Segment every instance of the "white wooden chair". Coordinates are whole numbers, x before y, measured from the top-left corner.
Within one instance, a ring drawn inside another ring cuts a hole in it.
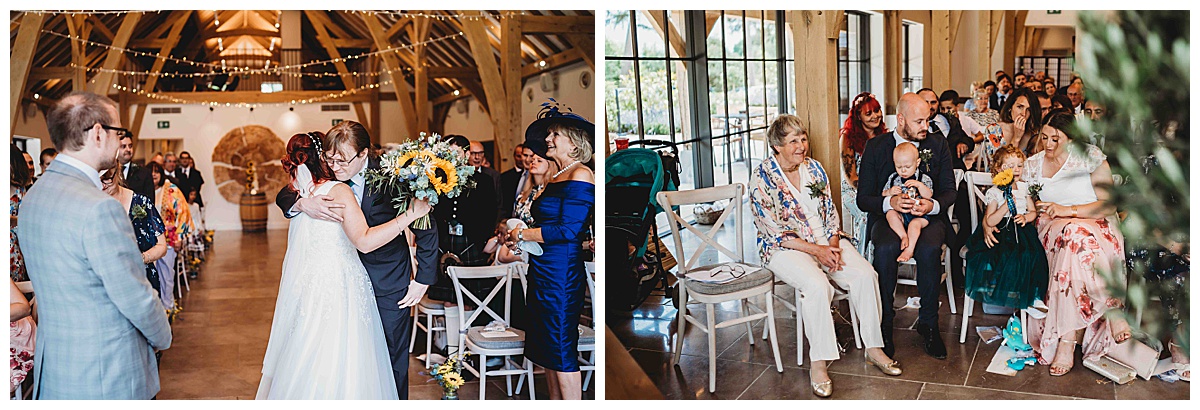
[[[760,268],[746,272],[741,278],[722,284],[709,283],[687,279],[686,275],[692,271],[712,269],[722,264],[696,266],[705,250],[710,247],[739,263],[745,263],[744,244],[741,232],[744,226],[742,199],[745,188],[742,183],[686,191],[660,192],[656,199],[667,212],[668,220],[675,244],[677,259],[682,262],[678,268],[678,293],[680,310],[676,313],[678,329],[673,346],[672,366],[677,365],[682,351],[687,323],[691,323],[707,334],[709,363],[709,392],[716,392],[716,332],[720,329],[745,323],[748,330],[747,338],[750,345],[755,344],[751,322],[764,319],[778,372],[783,372],[776,335],[773,306],[773,274],[768,270]],[[715,202],[728,199],[730,204],[708,232],[703,232],[695,226],[687,222],[673,210],[675,206]],[[716,323],[715,304],[740,300],[742,317]],[[732,250],[719,243],[715,237],[732,214],[736,224],[728,230],[736,239],[736,247]],[[681,227],[695,234],[703,243],[689,258],[683,247]],[[689,298],[705,306],[707,317],[703,320],[688,314]],[[751,314],[749,299],[764,295],[766,310]]]
[[[410,355],[414,350],[416,337],[419,330],[425,332],[426,336],[426,342],[425,365],[426,369],[430,368],[431,363],[430,358],[432,352],[433,338],[436,332],[446,332],[445,324],[437,325],[435,319],[438,316],[442,316],[444,322],[445,312],[443,302],[430,299],[428,296],[424,296],[418,304],[412,308],[413,331],[410,340]],[[417,268],[416,253],[416,246],[409,246],[410,251],[411,265],[413,268],[413,274],[415,278]],[[421,323],[420,318],[423,314],[425,317],[425,323]]]
[[[969,202],[971,206],[970,212],[971,218],[970,224],[972,233],[977,229],[983,216],[980,210],[980,204],[985,194],[985,189],[994,185],[991,173],[971,171],[967,173]],[[960,343],[965,343],[968,332],[968,319],[973,313],[974,302],[967,291],[964,291],[963,298],[964,310],[960,335]],[[1022,308],[1020,311],[1023,342],[1028,343],[1027,312]],[[964,256],[964,266],[966,261]]]
[[[514,328],[507,328],[516,336],[488,337],[483,335],[484,326],[467,327],[485,312],[493,319],[503,322],[507,325],[511,325],[511,287],[514,269],[512,265],[470,267],[451,266],[447,269],[454,286],[458,306],[465,307],[468,300],[476,307],[469,316],[464,312],[459,317],[460,331],[459,352],[468,352],[479,355],[479,362],[482,369],[476,369],[468,363],[464,363],[464,368],[480,378],[480,400],[484,400],[487,383],[487,376],[505,376],[508,396],[513,396],[512,376],[518,376],[518,391],[524,379],[528,377],[530,398],[536,400],[533,378],[533,363],[528,359],[523,357],[525,345],[525,331]],[[498,281],[489,294],[482,298],[474,294],[460,283],[464,279],[497,279]],[[504,358],[503,367],[497,370],[487,370],[486,365],[488,356],[500,356]],[[502,315],[494,311],[488,306],[502,291],[504,299],[504,307]],[[522,363],[517,363],[513,357],[521,357]]]
[[[589,384],[596,369],[597,354],[596,356],[595,316],[596,309],[595,302],[595,262],[585,262],[587,286],[588,294],[592,300],[590,312],[587,312],[592,319],[592,326],[579,325],[580,336],[578,344],[579,356],[580,370],[584,375],[584,379],[582,385],[583,391],[587,391]]]

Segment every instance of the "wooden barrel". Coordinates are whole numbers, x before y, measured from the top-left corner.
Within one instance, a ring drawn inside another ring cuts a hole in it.
[[[241,197],[240,213],[243,232],[261,232],[266,230],[267,222],[267,208],[268,202],[265,194],[261,193],[253,195],[244,192]]]

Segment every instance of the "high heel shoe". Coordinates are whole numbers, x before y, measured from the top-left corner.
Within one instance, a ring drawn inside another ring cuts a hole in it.
[[[833,393],[833,387],[832,380],[818,383],[809,382],[812,388],[813,394],[819,397],[825,398],[830,397]]]
[[[875,360],[868,354],[864,353],[864,356],[868,362],[878,368],[882,372],[890,376],[898,376],[902,374],[902,369],[900,369],[898,361],[892,360],[892,362],[888,364],[884,364]]]

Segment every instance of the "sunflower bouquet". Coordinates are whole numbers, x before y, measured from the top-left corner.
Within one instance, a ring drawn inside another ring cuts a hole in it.
[[[414,200],[427,200],[432,205],[436,205],[441,194],[451,198],[457,197],[466,189],[474,187],[475,183],[471,176],[475,171],[475,167],[468,165],[465,156],[455,152],[455,148],[436,134],[421,133],[420,138],[400,144],[395,150],[380,155],[380,168],[367,170],[364,180],[371,189],[398,192],[392,203],[399,213],[405,212]],[[430,217],[426,215],[412,223],[413,228],[425,230],[432,227]]]
[[[434,367],[432,374],[435,380],[443,388],[444,397],[452,399],[457,397],[457,391],[465,382],[461,374],[463,367],[462,361],[465,355],[456,354],[448,357],[445,363]]]

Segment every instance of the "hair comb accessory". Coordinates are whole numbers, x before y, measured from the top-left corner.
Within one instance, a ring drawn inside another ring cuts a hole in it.
[[[324,154],[323,156],[324,151],[322,146],[321,139],[315,136],[313,132],[309,132],[305,134],[310,137],[316,147],[318,158],[324,161]]]

